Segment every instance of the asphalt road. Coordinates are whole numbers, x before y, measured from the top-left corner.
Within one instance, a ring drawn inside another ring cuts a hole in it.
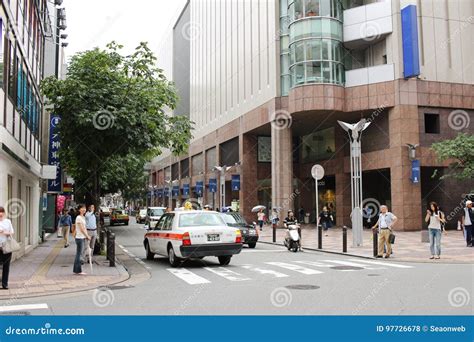
[[[244,248],[241,254],[234,256],[229,266],[221,267],[215,258],[186,262],[182,268],[172,269],[165,258],[157,257],[152,261],[145,260],[145,252],[142,244],[144,231],[143,226],[133,223],[128,226],[117,226],[112,228],[116,235],[116,240],[135,261],[131,271],[150,272],[150,278],[128,287],[117,287],[66,295],[20,300],[14,304],[31,304],[46,303],[49,308],[31,310],[28,314],[37,315],[61,314],[66,315],[129,315],[142,314],[188,315],[269,314],[336,315],[340,314],[355,315],[377,314],[382,315],[438,315],[472,315],[473,279],[473,265],[464,264],[398,263],[395,258],[385,261],[308,251],[293,253],[282,247],[259,243],[255,249]]]

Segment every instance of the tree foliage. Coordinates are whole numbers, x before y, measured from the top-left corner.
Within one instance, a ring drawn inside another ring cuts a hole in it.
[[[173,84],[168,81],[161,70],[155,66],[157,59],[145,43],[141,43],[132,55],[126,56],[120,54],[121,46],[112,41],[105,50],[97,48],[76,54],[72,57],[68,66],[67,78],[63,81],[51,76],[42,81],[41,88],[51,112],[62,117],[59,126],[61,143],[60,156],[62,164],[74,178],[80,187],[87,188],[96,203],[102,185],[111,190],[130,191],[123,179],[143,179],[143,166],[146,160],[158,155],[165,148],[176,154],[186,151],[191,135],[192,124],[185,116],[167,116],[166,110],[175,108],[178,98]]]
[[[439,160],[443,161],[449,160],[453,161],[449,164],[450,172],[443,177],[450,176],[459,179],[474,179],[474,135],[471,134],[459,133],[455,138],[438,142],[432,144],[432,148],[436,153]]]

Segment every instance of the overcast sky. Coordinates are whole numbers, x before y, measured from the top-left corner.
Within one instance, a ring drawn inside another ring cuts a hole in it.
[[[77,52],[93,48],[97,46],[104,47],[109,42],[114,40],[123,45],[126,52],[130,52],[142,41],[147,41],[154,52],[158,54],[161,45],[166,32],[172,27],[172,19],[177,17],[186,0],[64,0],[63,5],[66,9],[67,17],[67,28],[65,32],[69,35],[66,41],[69,43],[65,53],[70,56]]]

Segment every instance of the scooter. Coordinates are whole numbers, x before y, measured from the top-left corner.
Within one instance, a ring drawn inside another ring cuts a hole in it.
[[[291,224],[286,226],[286,229],[287,228],[285,237],[284,244],[288,249],[294,252],[297,252],[301,247],[300,241],[300,237],[298,232],[299,226],[298,224]]]

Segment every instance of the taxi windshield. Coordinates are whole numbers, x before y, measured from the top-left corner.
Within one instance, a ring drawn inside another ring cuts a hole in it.
[[[207,226],[219,226],[225,224],[218,213],[205,213],[199,212],[201,213],[188,213],[180,215],[179,222],[179,226],[182,227]]]
[[[155,209],[149,209],[149,216],[159,216],[163,215],[165,210],[163,209],[157,208],[153,208]]]

